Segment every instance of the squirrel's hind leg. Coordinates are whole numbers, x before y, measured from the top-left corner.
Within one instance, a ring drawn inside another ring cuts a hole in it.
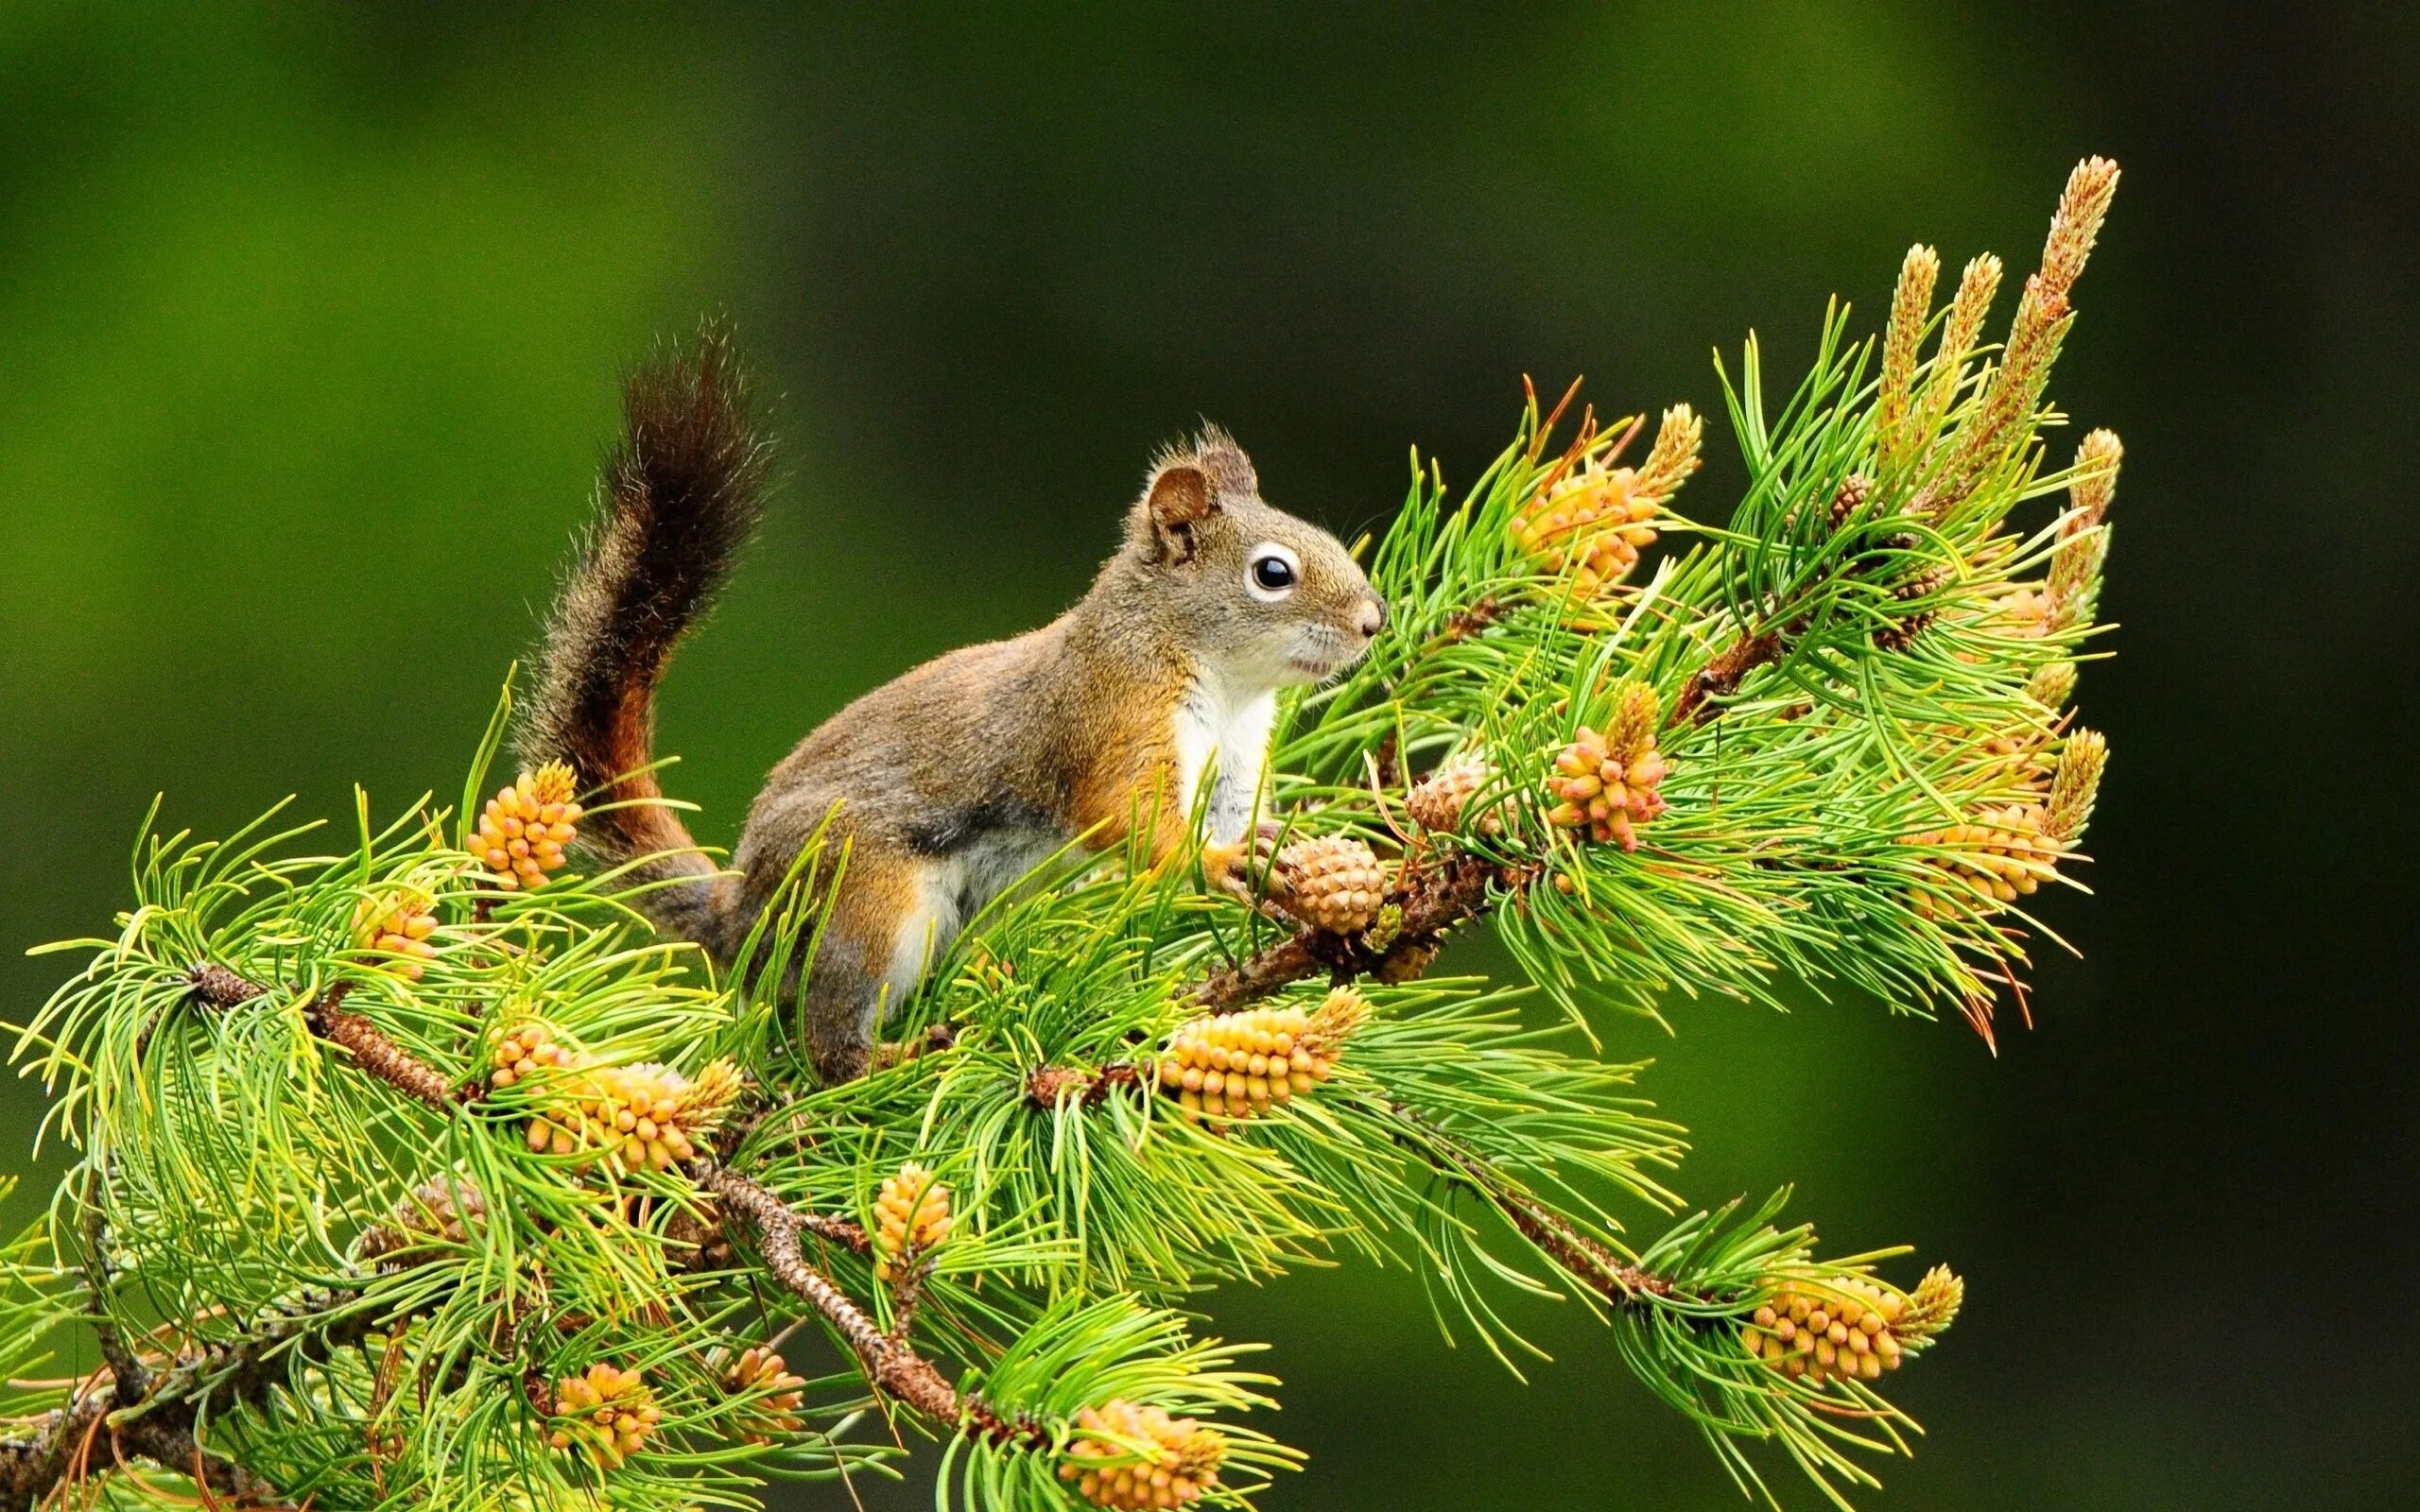
[[[912,995],[929,961],[948,950],[960,922],[941,868],[928,862],[877,859],[869,847],[856,851],[834,899],[832,915],[802,994],[802,1012],[809,1052],[820,1079],[827,1085],[862,1075],[869,1067],[878,1019]]]

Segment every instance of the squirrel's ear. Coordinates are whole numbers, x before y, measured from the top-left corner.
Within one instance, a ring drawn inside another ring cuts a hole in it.
[[[1190,559],[1196,549],[1197,527],[1219,509],[1216,490],[1208,474],[1199,463],[1189,458],[1166,461],[1154,471],[1143,498],[1135,506],[1130,518],[1130,533],[1153,559],[1174,566]]]

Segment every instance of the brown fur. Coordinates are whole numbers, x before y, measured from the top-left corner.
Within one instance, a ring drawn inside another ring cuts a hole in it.
[[[1383,622],[1383,606],[1335,538],[1262,502],[1249,458],[1215,429],[1189,447],[1163,455],[1129,517],[1126,541],[1079,605],[1042,629],[944,655],[856,699],[806,737],[772,772],[752,809],[731,871],[716,877],[695,854],[644,860],[641,873],[665,885],[645,902],[660,923],[729,958],[819,830],[847,860],[823,941],[800,997],[810,1055],[827,1080],[862,1072],[884,1002],[906,991],[963,922],[1041,857],[1078,837],[1096,850],[1122,841],[1140,816],[1155,861],[1182,849],[1190,835],[1186,763],[1201,764],[1201,713],[1240,745],[1266,736],[1268,702],[1282,684],[1313,680],[1359,657]],[[671,646],[695,617],[752,515],[757,447],[731,440],[719,419],[740,413],[717,337],[693,365],[633,383],[630,436],[609,474],[608,515],[550,629],[530,755],[568,754],[590,783],[615,780],[616,798],[655,799],[653,780],[624,775],[650,761],[651,692]],[[681,455],[746,460],[747,488],[690,489],[678,497],[719,501],[728,512],[710,527],[660,503],[671,493],[655,479],[695,473],[650,464],[666,438],[726,437]],[[1254,796],[1265,749],[1223,749],[1210,826],[1236,833]],[[687,835],[664,809],[640,806],[603,835],[609,858],[689,846]],[[1247,584],[1253,562],[1278,548],[1300,563],[1296,586],[1274,597]],[[690,425],[666,424],[654,404],[663,395],[696,408]],[[678,567],[668,558],[692,546],[700,555]]]
[[[552,616],[537,663],[534,696],[522,733],[525,754],[536,762],[558,757],[571,763],[584,789],[604,789],[614,807],[594,806],[582,829],[588,849],[609,864],[630,864],[639,881],[671,885],[655,894],[665,927],[694,936],[707,922],[699,887],[677,885],[713,876],[714,869],[663,798],[651,764],[654,688],[674,647],[700,615],[759,517],[767,452],[752,423],[747,387],[723,327],[708,324],[690,356],[670,355],[625,380],[625,437],[603,467],[598,518]]]

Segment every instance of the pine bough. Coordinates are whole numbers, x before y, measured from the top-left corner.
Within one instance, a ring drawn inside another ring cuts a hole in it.
[[[895,1014],[873,1074],[826,1089],[805,1076],[784,1003],[821,921],[796,887],[725,976],[645,930],[622,877],[556,871],[581,811],[548,771],[480,799],[509,716],[500,710],[457,807],[420,802],[381,827],[364,798],[340,854],[301,854],[272,818],[223,842],[144,831],[130,911],[18,1038],[75,1162],[43,1216],[0,1253],[0,1510],[61,1503],[487,1509],[749,1507],[765,1479],[881,1475],[919,1438],[935,1444],[945,1507],[1243,1506],[1299,1456],[1248,1425],[1274,1383],[1194,1327],[1208,1288],[1342,1251],[1416,1270],[1443,1321],[1514,1364],[1526,1348],[1499,1306],[1519,1292],[1578,1302],[1651,1394],[1692,1419],[1746,1491],[1787,1460],[1837,1503],[1911,1430],[1887,1388],[1951,1321],[1962,1288],[1945,1268],[1900,1288],[1876,1254],[1824,1259],[1773,1202],[1691,1212],[1667,1185],[1683,1145],[1588,1037],[1584,1006],[1844,988],[1916,1016],[1953,1008],[1989,1038],[1996,1004],[2022,1007],[2029,897],[2071,872],[2105,750],[2067,712],[2094,614],[2119,448],[2096,431],[2063,468],[2047,461],[2045,385],[2118,172],[2096,159],[2076,169],[2003,343],[1983,339],[2000,265],[1979,256],[1937,312],[1933,250],[1911,249],[1878,340],[1828,315],[1812,370],[1773,412],[1753,339],[1723,386],[1749,487],[1723,524],[1690,524],[1669,507],[1697,460],[1700,421],[1675,407],[1636,467],[1618,460],[1636,430],[1527,404],[1511,445],[1458,504],[1426,463],[1371,566],[1395,619],[1368,662],[1289,709],[1263,840],[1238,868],[1072,859],[994,907]],[[1521,990],[1428,973],[1443,937],[1483,921],[1529,976]]]

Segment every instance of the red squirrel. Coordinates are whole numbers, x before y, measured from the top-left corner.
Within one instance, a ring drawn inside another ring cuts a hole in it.
[[[700,616],[759,516],[767,456],[727,335],[710,329],[690,354],[662,360],[626,381],[624,436],[602,472],[599,517],[546,628],[522,747],[531,761],[561,759],[616,806],[591,810],[582,839],[602,862],[633,865],[640,904],[660,926],[728,962],[819,828],[849,856],[829,903],[833,917],[798,996],[810,1058],[826,1082],[866,1070],[883,1005],[904,1000],[969,917],[1070,840],[1097,850],[1122,843],[1140,821],[1154,863],[1185,849],[1203,774],[1217,774],[1199,813],[1221,856],[1237,852],[1259,799],[1278,691],[1322,680],[1362,657],[1386,622],[1386,606],[1338,538],[1263,501],[1250,458],[1218,428],[1159,455],[1126,519],[1123,541],[1073,609],[1036,631],[948,653],[857,698],[807,735],[774,769],[753,803],[729,871],[718,871],[697,849],[650,772],[654,691],[675,646]]]

